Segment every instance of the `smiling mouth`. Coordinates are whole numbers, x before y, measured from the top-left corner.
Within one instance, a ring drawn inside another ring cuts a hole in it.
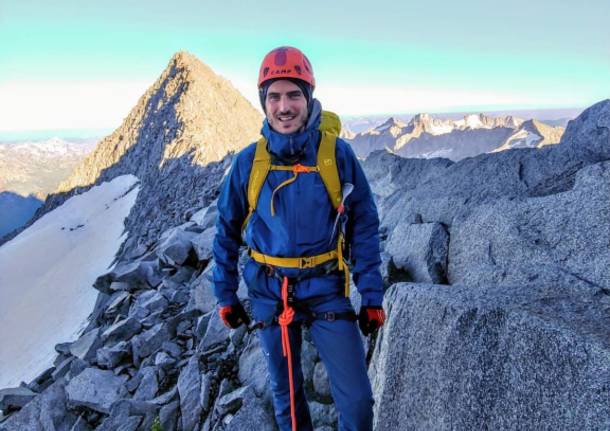
[[[296,117],[296,115],[286,115],[282,116],[279,116],[277,117],[280,122],[289,122],[295,119]]]

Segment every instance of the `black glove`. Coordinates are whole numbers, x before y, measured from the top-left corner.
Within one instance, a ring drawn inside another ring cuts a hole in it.
[[[243,323],[248,326],[251,321],[248,315],[242,305],[238,302],[237,304],[224,306],[219,309],[219,314],[225,325],[230,328],[234,329],[238,327]]]
[[[359,326],[361,331],[363,335],[367,336],[376,331],[384,324],[386,316],[384,311],[381,306],[365,306],[361,307],[358,318],[359,322]]]

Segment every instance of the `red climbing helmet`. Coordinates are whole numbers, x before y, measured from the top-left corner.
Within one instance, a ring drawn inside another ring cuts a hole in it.
[[[299,79],[309,84],[312,88],[315,87],[315,80],[311,64],[305,55],[299,49],[292,47],[285,46],[276,48],[268,53],[263,60],[259,72],[258,85],[259,89],[267,80],[281,78],[294,78]]]

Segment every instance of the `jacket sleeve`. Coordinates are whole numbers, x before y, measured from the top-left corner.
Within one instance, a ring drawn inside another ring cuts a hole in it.
[[[218,214],[216,222],[216,234],[213,246],[213,254],[215,265],[213,272],[214,288],[214,293],[220,306],[233,305],[239,302],[236,294],[239,284],[239,280],[237,267],[239,256],[239,248],[242,242],[241,235],[241,226],[247,214],[246,183],[243,178],[244,174],[240,167],[240,153],[234,159],[229,172],[222,184],[218,201]]]
[[[349,144],[344,143],[344,165],[343,182],[351,182],[354,186],[353,193],[345,200],[348,211],[347,238],[351,249],[352,277],[362,298],[362,306],[382,306],[384,289],[379,267],[381,263],[379,239],[379,219],[376,207],[368,181],[360,164]]]

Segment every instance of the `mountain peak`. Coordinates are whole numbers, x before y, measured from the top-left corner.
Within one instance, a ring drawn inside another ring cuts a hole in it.
[[[411,118],[410,123],[426,123],[432,120],[432,116],[430,114],[426,113],[418,113]]]
[[[215,74],[213,70],[193,54],[186,51],[177,51],[171,58],[165,71],[182,71],[186,72],[185,78],[190,81],[199,78],[218,80],[218,79],[225,80],[216,74]]]
[[[160,168],[168,159],[178,159],[185,155],[192,157],[192,164],[204,165],[221,159],[229,152],[238,150],[254,140],[258,136],[262,119],[260,114],[227,80],[218,75],[194,55],[185,51],[179,51],[172,56],[167,66],[153,85],[146,91],[121,125],[110,135],[103,139],[95,150],[60,188],[62,192],[77,186],[86,186],[99,181],[107,181],[118,175],[132,174],[142,179]]]

